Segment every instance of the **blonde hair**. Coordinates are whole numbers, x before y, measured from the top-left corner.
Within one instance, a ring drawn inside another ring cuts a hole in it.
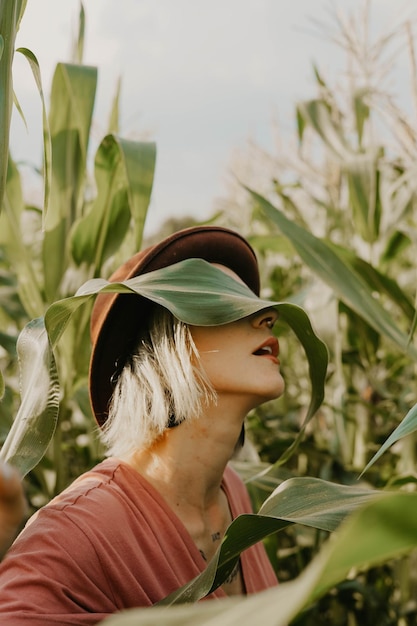
[[[139,341],[136,347],[129,356],[116,383],[109,409],[109,416],[101,432],[101,437],[106,447],[108,456],[125,456],[140,448],[148,448],[157,440],[168,427],[172,427],[200,416],[205,403],[216,400],[216,393],[204,373],[200,364],[198,352],[194,343],[188,326],[174,317],[170,312],[158,306],[152,315],[147,337]]]

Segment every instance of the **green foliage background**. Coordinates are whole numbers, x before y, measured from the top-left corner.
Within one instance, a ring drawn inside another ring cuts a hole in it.
[[[319,385],[313,360],[309,362],[283,316],[278,327],[287,392],[284,398],[259,408],[248,417],[249,446],[235,463],[250,491],[256,510],[270,506],[267,513],[248,521],[264,539],[282,585],[261,597],[220,603],[142,611],[114,619],[114,624],[159,623],[178,623],[232,623],[253,624],[255,617],[266,624],[382,624],[417,624],[415,549],[417,544],[415,446],[416,411],[415,280],[416,183],[415,154],[417,131],[381,87],[382,52],[394,40],[409,42],[411,68],[415,66],[410,23],[373,43],[373,55],[362,55],[360,42],[355,46],[348,27],[339,22],[339,40],[356,69],[342,87],[333,88],[315,67],[317,94],[296,106],[297,146],[292,155],[268,157],[268,180],[243,181],[235,207],[213,217],[215,222],[242,229],[258,253],[265,298],[302,306],[329,350],[325,399],[312,420],[306,410]],[[152,188],[157,147],[152,143],[131,141],[118,135],[119,90],[115,93],[107,132],[95,154],[93,175],[88,168],[89,141],[96,93],[97,69],[82,64],[85,14],[81,5],[79,33],[71,62],[57,65],[52,85],[49,112],[45,106],[37,59],[30,50],[20,49],[31,65],[44,110],[44,205],[38,208],[24,202],[19,170],[8,153],[8,135],[13,97],[11,68],[16,31],[26,3],[8,0],[0,4],[0,94],[0,146],[2,211],[0,218],[0,361],[3,398],[0,407],[0,441],[4,441],[25,410],[45,429],[46,451],[24,479],[31,511],[36,510],[102,457],[88,401],[86,381],[89,355],[89,304],[76,312],[49,359],[48,402],[42,402],[43,389],[34,383],[31,365],[44,335],[38,322],[56,301],[69,297],[90,278],[108,277],[114,267],[142,246],[142,235]],[[245,533],[232,528],[209,578],[194,583],[197,595],[230,566]],[[160,236],[193,222],[165,225]],[[25,448],[33,451],[34,442],[23,433]],[[394,430],[389,449],[381,447]],[[284,511],[282,492],[290,503]],[[373,498],[362,505],[363,493]],[[264,501],[278,485],[272,500]],[[347,505],[346,488],[352,499]]]

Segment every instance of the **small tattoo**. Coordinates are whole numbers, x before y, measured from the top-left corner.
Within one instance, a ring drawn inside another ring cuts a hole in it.
[[[203,559],[207,562],[207,558],[203,550],[199,550],[200,553]]]
[[[218,531],[214,533],[211,536],[213,542],[219,541],[221,537],[221,533]]]

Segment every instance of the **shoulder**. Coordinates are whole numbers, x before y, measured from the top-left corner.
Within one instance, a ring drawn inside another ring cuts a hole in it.
[[[58,570],[63,579],[69,575],[74,584],[88,572],[90,578],[100,580],[103,575],[103,563],[107,562],[104,570],[108,571],[111,559],[122,558],[126,561],[130,555],[129,548],[145,539],[147,525],[142,522],[147,515],[154,515],[155,505],[149,504],[150,497],[144,480],[128,466],[114,459],[108,459],[81,476],[58,496],[31,517],[0,565],[0,579],[5,570],[15,567],[20,568],[24,562],[40,577],[40,569],[47,580],[50,571],[56,574]]]
[[[102,497],[117,489],[119,466],[118,462],[109,459],[104,461],[80,476],[70,485],[32,516],[28,521],[27,526],[31,525],[41,515],[45,513],[50,514],[57,512],[63,513],[75,508],[81,508],[86,501],[90,502],[97,498],[98,494]]]
[[[121,527],[118,522],[122,523],[147,501],[144,481],[129,467],[115,459],[107,459],[78,478],[60,494],[31,517],[19,538],[32,535],[45,529],[56,534],[60,533],[63,538],[67,531],[69,542],[74,531],[90,540],[104,532],[107,527],[112,528],[114,532]]]

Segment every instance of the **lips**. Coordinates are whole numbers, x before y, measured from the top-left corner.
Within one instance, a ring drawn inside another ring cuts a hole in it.
[[[279,352],[279,345],[278,340],[274,337],[269,337],[266,341],[259,346],[253,353],[256,356],[269,356],[273,357],[277,359]]]

